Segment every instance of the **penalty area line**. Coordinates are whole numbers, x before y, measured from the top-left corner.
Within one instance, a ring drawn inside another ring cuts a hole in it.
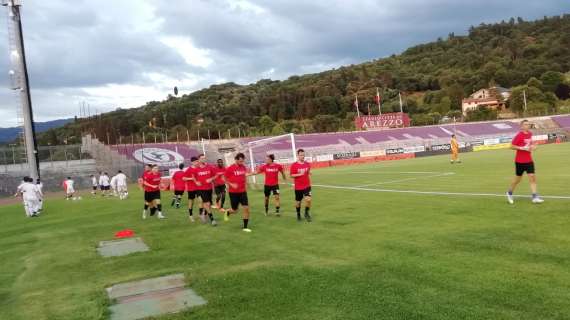
[[[394,193],[416,194],[425,195],[455,196],[483,197],[506,197],[506,194],[484,193],[471,193],[436,191],[403,190],[391,189],[380,189],[360,187],[340,186],[331,185],[313,184],[312,187],[319,187],[323,188],[344,190],[365,191],[375,192]],[[551,196],[546,195],[544,196],[540,196],[541,198],[550,199],[555,199],[570,200],[570,196],[559,196],[555,195]],[[530,195],[513,195],[514,197],[521,198],[530,198]]]

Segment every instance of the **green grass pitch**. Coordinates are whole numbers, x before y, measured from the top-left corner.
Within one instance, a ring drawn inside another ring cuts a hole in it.
[[[282,186],[283,217],[263,217],[262,191],[249,191],[252,208],[251,234],[241,233],[239,216],[215,228],[188,221],[186,211],[172,209],[165,205],[167,220],[141,219],[141,192],[132,186],[129,200],[93,198],[85,191],[82,201],[47,200],[43,217],[27,220],[20,205],[0,207],[0,319],[14,320],[35,319],[106,319],[108,302],[104,288],[113,284],[181,272],[186,274],[189,286],[208,301],[208,305],[160,319],[539,319],[570,319],[570,198],[546,198],[545,204],[533,205],[528,198],[517,198],[515,205],[508,205],[503,195],[514,173],[512,150],[462,154],[463,164],[449,164],[447,156],[441,156],[317,170],[313,171],[314,195],[313,223],[298,223],[295,219],[291,187]],[[535,153],[539,190],[542,195],[570,197],[570,144],[541,146]],[[152,251],[107,259],[98,256],[95,249],[99,241],[112,239],[115,231],[131,227],[149,246]],[[516,194],[530,194],[526,177]],[[163,192],[163,203],[168,204],[171,194]],[[398,190],[414,191],[401,194]]]

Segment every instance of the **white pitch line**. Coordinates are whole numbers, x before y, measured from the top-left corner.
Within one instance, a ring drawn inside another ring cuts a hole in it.
[[[354,171],[342,170],[344,171],[324,172],[319,172],[319,174],[324,174],[322,173],[329,174],[382,174],[432,174],[443,173],[445,172],[437,171],[384,171]]]
[[[430,171],[382,171],[354,171],[350,172],[346,172],[346,173],[373,174],[431,174],[444,173],[448,173],[450,172]]]
[[[445,172],[447,173],[443,173],[435,175],[431,175],[420,177],[416,177],[401,179],[388,181],[375,183],[368,184],[356,186],[358,188],[367,187],[377,185],[381,185],[393,183],[394,183],[417,180],[431,178],[453,175],[455,173],[451,172]]]
[[[416,194],[433,195],[452,196],[493,197],[506,197],[506,194],[480,193],[472,193],[450,192],[427,191],[411,190],[382,189],[365,188],[361,187],[338,186],[330,185],[313,184],[314,187],[319,187],[333,189],[351,190],[358,191],[384,192],[389,193],[399,193]],[[559,199],[570,200],[570,196],[541,196],[541,198],[550,199]],[[525,198],[530,198],[530,195],[514,195],[514,197]]]

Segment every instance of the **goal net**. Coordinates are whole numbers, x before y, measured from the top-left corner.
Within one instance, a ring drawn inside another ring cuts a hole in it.
[[[275,157],[275,162],[285,165],[291,164],[296,161],[296,143],[294,133],[286,134],[247,142],[245,153],[251,171],[255,171],[257,167],[265,163],[266,155],[273,154]],[[260,179],[255,176],[250,176],[250,184],[256,185]]]

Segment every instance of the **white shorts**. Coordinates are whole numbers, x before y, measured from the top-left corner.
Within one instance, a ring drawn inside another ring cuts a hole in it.
[[[67,194],[69,195],[75,193],[75,192],[74,188],[68,188],[66,191]]]
[[[125,185],[118,185],[117,187],[117,191],[120,192],[127,192],[127,186]]]

